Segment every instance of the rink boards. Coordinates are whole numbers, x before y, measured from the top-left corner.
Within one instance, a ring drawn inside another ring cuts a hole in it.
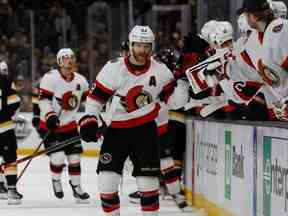
[[[287,215],[288,195],[288,186],[287,182],[288,166],[288,130],[279,128],[246,125],[225,123],[191,120],[187,120],[187,141],[186,162],[185,177],[186,191],[193,196],[191,198],[194,206],[205,209],[210,216],[244,216],[282,216]]]
[[[187,138],[185,158],[185,168],[184,179],[187,198],[195,206],[199,208],[204,208],[212,216],[241,215],[250,216],[283,216],[288,214],[288,185],[287,181],[288,169],[288,130],[274,127],[267,127],[225,123],[202,121],[189,119],[186,121],[187,127]],[[32,113],[20,113],[21,118],[16,125],[16,133],[18,137],[19,154],[31,154],[41,141],[31,123]],[[84,155],[89,156],[94,156],[98,155],[101,142],[97,143],[87,143],[83,142]]]

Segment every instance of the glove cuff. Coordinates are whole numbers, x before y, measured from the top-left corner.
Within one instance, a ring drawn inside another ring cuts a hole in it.
[[[98,126],[97,118],[94,116],[86,116],[82,117],[79,121],[80,128],[81,127],[85,127],[85,126],[93,124],[97,124]]]

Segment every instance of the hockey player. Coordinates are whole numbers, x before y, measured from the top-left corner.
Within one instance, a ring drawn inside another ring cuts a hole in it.
[[[12,118],[20,105],[20,98],[16,92],[16,91],[12,89],[12,83],[8,77],[8,66],[3,60],[0,64],[0,117],[0,140],[2,140],[0,144],[0,151],[3,158],[4,163],[8,164],[16,161],[17,157],[17,141],[14,130],[15,125]],[[6,179],[8,191],[7,195],[8,199],[8,204],[20,204],[23,196],[18,192],[16,188],[17,176],[17,165],[13,165],[3,170]]]
[[[39,108],[40,106],[40,127],[41,133],[46,134],[44,144],[45,148],[47,148],[58,141],[63,141],[79,135],[77,130],[76,115],[83,97],[88,93],[88,83],[85,77],[74,71],[74,67],[76,59],[73,51],[69,48],[63,48],[58,51],[57,56],[57,63],[59,67],[46,73],[41,80],[40,85]],[[80,154],[83,152],[80,140],[79,141],[49,154],[50,160],[50,168],[52,175],[52,184],[55,196],[60,199],[63,198],[64,194],[61,181],[61,176],[65,162],[65,157],[66,155],[68,166],[68,171],[70,178],[69,183],[73,191],[73,195],[79,202],[83,201],[87,201],[89,197],[88,193],[84,192],[81,187],[81,169]]]
[[[287,77],[287,65],[286,61],[288,52],[286,44],[287,40],[285,36],[287,35],[286,28],[287,30],[287,20],[276,17],[266,1],[262,0],[255,0],[251,1],[243,1],[243,7],[237,12],[245,12],[247,21],[251,28],[253,28],[257,37],[252,38],[252,33],[247,42],[247,48],[248,46],[248,42],[251,41],[250,48],[252,47],[252,44],[258,41],[259,52],[255,54],[256,58],[250,54],[253,65],[257,70],[264,83],[274,91],[273,97],[266,97],[268,109],[269,109],[270,119],[286,120],[287,113],[285,103],[287,95],[287,87],[286,83]]]
[[[162,100],[170,107],[175,108],[183,106],[187,102],[188,96],[187,86],[181,81],[177,81],[177,88],[174,84],[173,75],[164,64],[158,63],[151,57],[154,46],[154,35],[149,26],[134,26],[129,35],[129,49],[130,53],[128,57],[115,59],[108,62],[99,73],[87,99],[85,115],[79,120],[81,137],[86,141],[96,141],[99,122],[99,114],[103,106],[111,96],[116,95],[121,98],[121,102],[117,106],[110,125],[105,135],[104,140],[100,152],[100,157],[97,169],[100,195],[103,211],[108,215],[120,215],[120,202],[118,193],[118,189],[120,178],[125,160],[129,156],[134,165],[133,176],[136,176],[136,182],[141,195],[141,208],[144,215],[158,215],[159,205],[159,184],[160,164],[159,151],[157,141],[157,127],[155,120],[158,114],[160,107],[157,101]]]
[[[157,126],[158,132],[158,141],[160,152],[160,169],[161,173],[160,182],[160,187],[163,199],[166,195],[171,195],[177,206],[181,209],[183,209],[188,206],[188,205],[184,196],[181,192],[181,186],[180,179],[178,174],[178,170],[174,162],[173,155],[173,150],[176,146],[171,147],[171,136],[170,131],[168,132],[169,111],[164,103],[159,103],[161,106],[158,117],[156,119]],[[130,201],[134,203],[139,203],[141,196],[141,192],[137,191],[129,194]],[[185,135],[183,138],[186,139]]]

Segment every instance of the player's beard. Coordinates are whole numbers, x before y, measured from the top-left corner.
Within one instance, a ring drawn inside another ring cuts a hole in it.
[[[137,63],[137,64],[141,65],[145,65],[147,62],[150,56],[149,53],[141,52],[143,53],[139,53],[137,54],[132,48],[132,53],[133,57]]]

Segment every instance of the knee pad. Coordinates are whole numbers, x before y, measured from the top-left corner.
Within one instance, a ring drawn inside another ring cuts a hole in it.
[[[137,176],[136,179],[137,186],[139,191],[141,192],[150,191],[158,190],[159,188],[159,179],[158,177],[146,176]]]
[[[168,157],[164,158],[160,160],[160,170],[164,172],[165,172],[165,170],[169,169],[175,166],[175,165],[174,161],[172,157]]]
[[[121,176],[118,174],[114,172],[110,171],[101,171],[98,176],[98,188],[101,194],[102,193],[113,193],[118,191],[118,188],[120,181]]]
[[[50,160],[51,164],[56,165],[56,166],[63,165],[65,162],[65,153],[62,151],[58,152],[56,152],[51,154],[50,156]]]

